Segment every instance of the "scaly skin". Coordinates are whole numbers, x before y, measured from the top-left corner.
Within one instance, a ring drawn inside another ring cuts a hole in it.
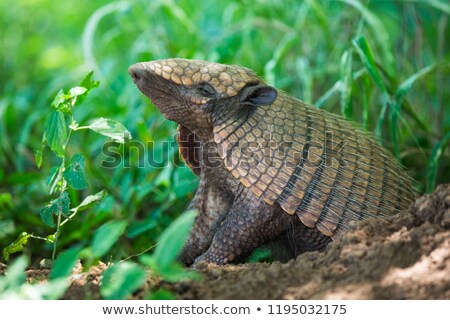
[[[165,117],[178,123],[180,153],[188,165],[200,178],[200,185],[191,206],[200,212],[180,259],[187,265],[201,261],[213,262],[220,264],[242,260],[257,247],[270,242],[280,245],[277,250],[284,259],[294,257],[305,251],[322,249],[332,239],[336,239],[347,227],[349,221],[375,217],[389,218],[394,213],[406,208],[415,196],[412,182],[389,152],[378,145],[370,135],[339,116],[314,108],[266,84],[250,69],[197,60],[170,59],[135,64],[128,70],[138,88],[152,101]]]

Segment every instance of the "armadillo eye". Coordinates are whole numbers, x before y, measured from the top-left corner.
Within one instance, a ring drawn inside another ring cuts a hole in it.
[[[206,97],[214,97],[216,96],[216,92],[215,90],[210,84],[206,83],[201,83],[197,85],[196,84],[195,89],[201,96]]]

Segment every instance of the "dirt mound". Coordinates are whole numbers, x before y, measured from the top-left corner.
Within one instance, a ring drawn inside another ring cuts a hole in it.
[[[420,197],[407,211],[399,215],[391,222],[376,220],[370,220],[354,223],[349,232],[336,242],[330,244],[324,252],[307,253],[287,263],[262,263],[222,266],[200,265],[200,270],[204,275],[204,281],[178,283],[169,287],[182,299],[450,299],[450,185],[440,185],[433,194]]]

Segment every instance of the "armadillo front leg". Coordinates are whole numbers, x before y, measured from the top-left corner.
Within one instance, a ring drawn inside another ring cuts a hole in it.
[[[180,262],[187,266],[191,265],[195,259],[207,250],[211,242],[214,235],[213,231],[213,227],[221,217],[227,213],[231,206],[232,201],[228,199],[229,196],[226,190],[223,191],[220,184],[212,183],[201,174],[199,187],[194,198],[189,207],[189,209],[193,209],[197,211],[198,214],[193,227],[180,256]]]
[[[206,252],[195,260],[195,265],[202,261],[215,263],[219,265],[241,260],[247,256],[255,249],[263,244],[276,238],[284,231],[289,223],[286,221],[292,217],[287,215],[266,203],[261,199],[257,198],[247,189],[243,189],[241,194],[234,202],[230,211],[215,229],[216,231],[210,246]]]

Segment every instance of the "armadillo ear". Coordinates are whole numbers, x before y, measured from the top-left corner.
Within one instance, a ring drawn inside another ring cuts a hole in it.
[[[270,86],[266,85],[256,85],[252,86],[247,86],[242,90],[240,99],[241,103],[250,105],[255,106],[259,106],[272,104],[277,98],[277,93],[276,89]]]

